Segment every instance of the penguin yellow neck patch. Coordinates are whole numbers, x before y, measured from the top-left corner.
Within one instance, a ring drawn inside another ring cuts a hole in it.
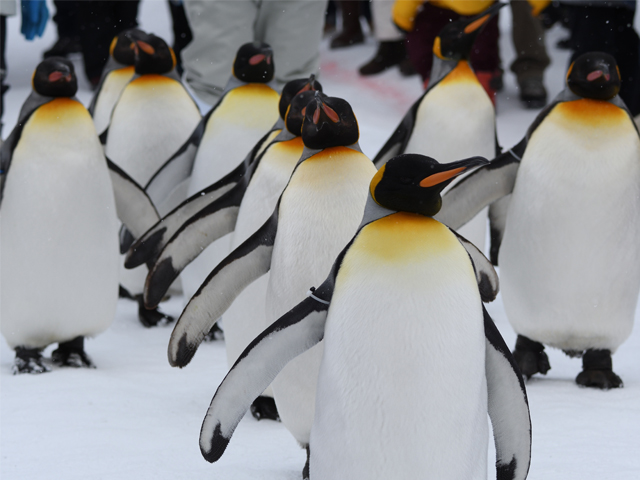
[[[170,78],[163,75],[153,74],[144,74],[132,81],[130,84],[132,86],[148,88],[157,85],[168,85],[173,83],[178,84],[176,80]]]
[[[464,82],[469,84],[469,82],[479,84],[479,82],[475,74],[467,61],[461,59],[458,64],[449,74],[444,77],[440,83],[442,85],[447,85]]]
[[[393,262],[413,262],[433,256],[441,255],[452,248],[458,246],[462,248],[452,232],[444,225],[430,217],[406,212],[399,212],[373,222],[363,228],[352,248],[361,248],[379,260]]]
[[[573,101],[564,102],[556,106],[553,113],[561,115],[564,120],[577,123],[586,126],[597,128],[607,126],[613,126],[623,122],[629,121],[629,117],[625,111],[610,102],[590,99],[581,99]]]
[[[89,115],[84,106],[79,102],[70,98],[57,98],[39,107],[34,114],[34,118],[37,122],[44,121],[48,122],[58,120],[73,118],[83,119]]]

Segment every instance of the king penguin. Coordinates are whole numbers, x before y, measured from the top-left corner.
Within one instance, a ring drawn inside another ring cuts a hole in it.
[[[242,161],[249,148],[270,131],[278,119],[279,95],[271,85],[274,74],[274,65],[273,52],[270,46],[261,42],[251,42],[240,47],[234,60],[231,77],[220,100],[203,120],[203,129],[195,157],[187,194],[192,195],[220,179]],[[230,252],[230,237],[226,236],[213,243],[193,262],[184,270],[181,276],[185,299],[191,298],[213,267]]]
[[[159,37],[136,30],[129,30],[127,36],[133,44],[135,57],[135,75],[122,92],[113,110],[109,126],[102,136],[106,141],[105,153],[107,157],[123,169],[141,185],[145,185],[163,164],[189,137],[201,118],[199,110],[175,72],[176,58],[171,48]],[[129,272],[122,267],[120,275],[120,282],[128,294],[139,302],[138,317],[142,324],[149,327],[171,318],[155,310],[151,311],[144,308],[141,296],[147,271],[145,266]],[[186,198],[186,187],[173,192],[165,197],[151,197],[161,214],[165,214]],[[121,244],[124,253],[133,239],[124,234]]]
[[[120,32],[113,40],[110,46],[110,57],[105,67],[100,81],[88,109],[93,118],[98,134],[102,134],[109,126],[112,111],[122,92],[135,73],[135,55],[134,51],[135,45],[133,40],[134,36],[144,35],[143,31],[136,29]]]
[[[392,478],[487,479],[488,413],[492,421],[496,447],[497,479],[525,480],[530,465],[531,427],[525,386],[513,358],[482,302],[495,299],[499,282],[491,264],[475,246],[432,218],[441,206],[440,192],[453,178],[487,161],[479,157],[443,164],[422,155],[406,154],[390,159],[371,180],[367,205],[357,233],[337,257],[327,280],[262,333],[245,350],[217,390],[203,423],[200,439],[201,453],[211,463],[221,456],[253,397],[292,359],[322,340],[325,346],[317,384],[316,410],[310,440],[309,478],[313,480]]]
[[[470,66],[469,59],[475,39],[482,28],[506,4],[498,3],[479,15],[448,24],[435,39],[433,49],[433,64],[428,88],[409,110],[395,131],[373,160],[378,169],[390,158],[401,153],[417,153],[437,158],[443,163],[474,155],[493,158],[499,153],[496,134],[495,107]],[[483,252],[485,247],[487,211],[483,211],[459,232],[474,243]]]
[[[140,234],[158,220],[158,215],[149,199],[138,185],[119,168],[106,160],[91,117],[76,97],[77,81],[72,63],[61,57],[51,57],[37,66],[33,78],[33,91],[23,105],[17,125],[0,150],[0,199],[2,203],[0,219],[2,267],[0,271],[1,295],[0,304],[1,330],[9,346],[16,351],[13,373],[39,373],[50,370],[42,357],[41,350],[53,343],[59,343],[51,358],[59,366],[92,367],[93,363],[84,350],[84,337],[97,335],[110,326],[115,314],[118,292],[118,215],[131,231]]]
[[[215,268],[186,307],[174,329],[169,344],[169,361],[174,366],[185,366],[210,328],[244,288],[254,280],[271,271],[267,289],[266,316],[269,324],[297,303],[309,285],[321,281],[330,270],[333,259],[356,231],[366,202],[366,189],[376,170],[371,161],[362,153],[358,144],[359,133],[357,121],[349,104],[342,99],[331,97],[323,98],[318,91],[315,97],[306,107],[302,130],[302,137],[305,147],[295,169],[270,219]],[[310,430],[313,419],[316,381],[323,348],[319,345],[288,365],[272,385],[278,411],[284,424],[303,447],[308,447]]]
[[[320,84],[312,78],[290,81],[284,88],[281,101],[281,115],[285,116],[285,128],[256,160],[240,182],[232,189],[191,217],[173,236],[159,255],[149,273],[145,287],[145,302],[148,307],[154,307],[185,266],[213,241],[228,233],[232,232],[232,247],[237,248],[269,219],[303,151],[304,145],[300,135],[305,108],[321,88]],[[225,313],[224,331],[228,362],[231,366],[238,356],[255,336],[267,326],[265,311],[266,292],[269,278],[269,272],[246,287]],[[259,397],[252,407],[252,413],[257,418],[278,419],[275,405],[268,391],[265,397]],[[147,238],[151,244],[154,234],[150,233],[140,240]],[[200,195],[195,195],[193,201],[199,201]]]
[[[640,287],[640,181],[640,137],[630,114],[618,96],[620,78],[615,59],[606,53],[592,52],[578,57],[568,70],[566,88],[536,118],[522,141],[489,165],[478,170],[445,195],[441,220],[454,228],[462,224],[480,208],[506,195],[511,194],[499,257],[504,305],[509,320],[518,335],[514,356],[527,379],[537,373],[545,374],[550,367],[544,344],[559,348],[572,356],[582,356],[583,370],[576,378],[578,385],[608,389],[622,386],[622,380],[613,372],[611,354],[630,336]]]

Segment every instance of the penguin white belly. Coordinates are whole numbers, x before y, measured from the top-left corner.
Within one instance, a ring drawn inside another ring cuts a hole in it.
[[[232,236],[231,249],[235,248],[241,244],[267,221],[276,207],[277,202],[289,179],[302,153],[304,147],[301,137],[275,144],[265,152],[247,188],[241,204],[234,232]],[[229,367],[231,367],[250,342],[268,326],[265,311],[266,293],[270,273],[267,273],[247,287],[236,299],[225,313],[224,329],[226,350]]]
[[[328,275],[335,259],[355,234],[362,218],[368,192],[368,186],[376,170],[372,163],[365,155],[342,146],[324,150],[299,165],[282,197],[279,212],[278,230],[272,256],[271,271],[267,294],[267,321],[271,323],[292,308],[303,299],[311,286],[318,286]],[[314,415],[317,377],[323,346],[322,342],[289,363],[277,376],[272,385],[278,411],[283,423],[300,444],[307,446]]]
[[[398,213],[374,222],[363,228],[345,256],[338,275],[325,329],[325,348],[319,375],[315,418],[311,434],[310,479],[351,479],[425,478],[430,479],[485,479],[487,472],[487,451],[489,435],[487,420],[487,394],[485,368],[485,341],[481,303],[472,265],[465,249],[445,226],[430,218],[406,213]]]
[[[193,132],[201,118],[198,108],[180,83],[170,78],[159,75],[142,75],[129,83],[122,93],[113,111],[106,147],[106,155],[140,184],[144,186],[157,170],[177,151]]]
[[[98,96],[93,113],[93,119],[96,130],[100,135],[109,126],[112,112],[122,92],[135,73],[135,68],[132,66],[116,69],[110,72],[104,81]]]
[[[196,157],[188,190],[188,197],[217,181],[241,163],[254,145],[271,129],[278,117],[278,94],[268,86],[260,84],[249,84],[234,89],[227,93],[208,121]],[[230,235],[226,235],[210,245],[190,264],[183,270],[181,277],[186,301],[191,298],[211,271],[230,251]]]
[[[590,348],[615,350],[630,335],[640,284],[640,140],[627,114],[613,104],[588,100],[560,103],[533,133],[520,165],[507,217],[505,233],[500,255],[502,294],[507,315],[516,332],[548,345],[567,350],[582,350]]]
[[[492,160],[496,155],[495,110],[488,96],[466,62],[462,63],[430,91],[424,97],[418,109],[413,133],[405,151],[407,153],[418,153],[432,157],[443,164],[478,155]],[[487,214],[489,208],[485,208],[463,227],[458,232],[481,250],[485,252]],[[461,179],[460,177],[446,188],[445,192]]]
[[[114,319],[118,290],[118,264],[117,221],[112,187],[103,153],[90,115],[79,102],[65,98],[54,100],[37,109],[27,122],[13,156],[0,215],[1,238],[0,255],[2,259],[0,312],[2,332],[11,347],[43,348],[52,343],[68,341],[78,336],[92,336],[105,330]]]

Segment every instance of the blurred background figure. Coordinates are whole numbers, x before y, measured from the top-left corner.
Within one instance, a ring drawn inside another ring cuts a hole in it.
[[[371,12],[374,35],[378,43],[378,48],[373,58],[359,68],[360,74],[364,76],[373,75],[380,73],[387,69],[398,65],[401,73],[406,76],[411,75],[416,73],[408,57],[405,44],[405,34],[393,24],[392,18],[393,0],[371,0]]]
[[[342,30],[331,39],[330,48],[334,49],[347,47],[363,43],[365,39],[361,24],[360,18],[363,17],[367,20],[370,26],[372,25],[369,1],[357,0],[334,0],[337,13],[339,10],[342,23]]]
[[[55,56],[67,57],[71,53],[81,53],[80,37],[77,24],[76,13],[76,6],[74,1],[62,0],[54,0],[55,12],[53,20],[56,25],[58,38],[52,47],[43,53],[44,58]]]
[[[220,97],[229,77],[229,68],[239,47],[245,43],[255,41],[265,42],[273,47],[274,55],[276,88],[281,89],[287,81],[317,73],[319,61],[319,45],[323,30],[326,5],[326,0],[185,0],[184,5],[193,38],[191,42],[182,52],[182,57],[186,82],[203,102],[213,106]]]

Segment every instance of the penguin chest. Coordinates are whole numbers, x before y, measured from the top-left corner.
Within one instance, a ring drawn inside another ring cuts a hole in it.
[[[300,136],[287,141],[275,143],[268,148],[263,155],[257,168],[251,179],[241,203],[233,236],[232,248],[237,247],[259,228],[271,215],[283,190],[286,186],[297,163],[303,151],[304,145]]]
[[[142,75],[129,83],[122,93],[113,111],[106,146],[106,155],[123,169],[140,184],[144,185],[172,154],[176,152],[189,137],[200,121],[199,110],[182,85],[177,81],[161,75]]]
[[[133,76],[135,72],[134,66],[129,66],[111,71],[105,79],[98,95],[93,113],[94,125],[99,135],[109,126],[112,111],[118,100],[122,92]]]
[[[372,163],[364,154],[345,147],[337,147],[324,150],[301,163],[296,169],[282,196],[279,209],[278,230],[273,250],[268,303],[274,308],[269,308],[274,320],[297,304],[311,286],[323,281],[329,272],[335,258],[354,235],[361,219],[368,192],[368,185],[376,171]]]
[[[423,98],[417,110],[413,132],[404,153],[418,153],[430,156],[442,163],[446,163],[476,155],[492,158],[495,156],[495,111],[491,101],[468,64],[461,61],[458,66],[429,91]]]
[[[227,174],[241,162],[250,150],[265,133],[269,131],[278,118],[278,94],[265,84],[247,84],[229,91],[222,99],[209,118],[196,156],[192,177],[189,188],[189,196],[197,192]]]
[[[434,219],[407,213],[397,213],[371,223],[362,229],[345,255],[338,275],[325,329],[325,349],[319,374],[316,413],[311,440],[311,473],[319,478],[483,478],[486,471],[487,441],[487,405],[484,360],[485,346],[481,302],[472,266],[467,253],[451,231]]]
[[[561,103],[553,109],[532,135],[520,165],[507,218],[504,240],[500,255],[501,276],[505,306],[516,331],[548,344],[567,349],[602,348],[615,349],[630,333],[640,282],[640,247],[640,139],[626,112],[607,102],[582,99],[577,101]]]
[[[54,100],[38,108],[28,120],[13,154],[0,216],[2,238],[0,254],[2,258],[1,278],[2,288],[1,313],[3,334],[11,346],[43,347],[53,342],[69,340],[77,336],[94,334],[106,329],[113,319],[117,297],[117,223],[114,198],[105,160],[90,115],[79,102],[66,98]]]

